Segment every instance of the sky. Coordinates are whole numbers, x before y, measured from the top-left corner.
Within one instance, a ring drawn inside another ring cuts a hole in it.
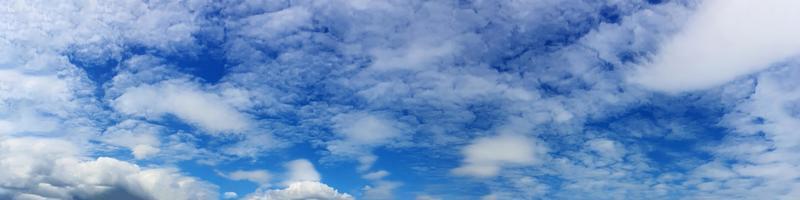
[[[793,199],[800,195],[800,25],[800,0],[457,0],[429,1],[407,0],[62,0],[0,0],[0,135],[0,199],[24,200],[55,199],[187,200],[218,199],[269,200],[373,200],[642,199]]]

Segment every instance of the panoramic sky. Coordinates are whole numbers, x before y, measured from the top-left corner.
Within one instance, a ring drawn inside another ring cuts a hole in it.
[[[43,199],[199,200],[206,199],[285,200],[386,200],[642,199],[796,199],[800,193],[800,1],[794,0],[213,0],[0,0],[0,199],[26,200]]]

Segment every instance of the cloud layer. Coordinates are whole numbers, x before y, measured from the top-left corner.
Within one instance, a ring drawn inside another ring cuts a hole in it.
[[[573,1],[502,0],[498,1],[325,1],[244,0],[230,1],[152,1],[130,0],[103,2],[81,1],[13,1],[0,11],[0,101],[0,199],[530,199],[666,199],[699,198],[787,199],[798,195],[797,129],[800,112],[797,55],[800,51],[797,2],[785,0]]]

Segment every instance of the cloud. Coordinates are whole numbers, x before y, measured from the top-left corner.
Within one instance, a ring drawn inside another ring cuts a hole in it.
[[[134,45],[156,49],[167,52],[177,52],[179,48],[184,51],[195,47],[195,34],[202,31],[202,25],[206,23],[202,17],[209,2],[205,1],[177,2],[152,2],[132,0],[127,1],[87,3],[79,1],[65,1],[54,7],[52,3],[40,1],[29,1],[16,3],[4,9],[4,17],[0,18],[10,31],[3,31],[1,38],[18,42],[31,49],[37,49],[41,52],[52,51],[73,53],[79,60],[104,60],[121,55],[128,45]]]
[[[417,195],[415,199],[418,200],[442,200],[442,198],[440,198],[428,195]]]
[[[234,192],[226,192],[223,194],[223,198],[228,199],[234,199],[238,197],[238,194]]]
[[[251,125],[248,117],[223,101],[220,96],[213,93],[205,92],[192,83],[182,80],[170,80],[151,85],[142,85],[126,89],[122,94],[113,101],[114,108],[120,112],[125,114],[157,120],[167,114],[171,114],[210,133],[231,133],[242,132],[248,129]]]
[[[702,2],[682,30],[661,44],[659,49],[650,62],[645,63],[629,77],[630,81],[654,90],[669,92],[678,92],[705,89],[721,85],[739,77],[759,71],[792,57],[800,54],[800,41],[796,40],[796,35],[800,34],[800,27],[792,26],[800,18],[800,14],[793,9],[800,6],[800,2],[788,0],[771,0],[754,2],[745,0],[726,1],[722,0],[711,0]]]
[[[365,113],[350,113],[348,114],[340,114],[333,118],[335,131],[344,137],[346,142],[355,145],[376,145],[384,143],[393,138],[399,136],[401,132],[392,121],[379,116]]]
[[[285,185],[290,185],[295,182],[310,181],[319,181],[321,178],[320,174],[318,173],[311,162],[305,159],[299,159],[288,162],[284,165],[288,172],[285,179],[283,183]]]
[[[109,144],[128,148],[136,159],[144,159],[160,152],[160,148],[161,142],[159,136],[161,131],[163,131],[163,127],[136,120],[126,120],[114,126],[107,128],[103,135],[99,140]]]
[[[367,171],[378,158],[371,153],[372,148],[386,144],[402,136],[401,124],[390,119],[379,115],[362,112],[356,112],[354,113],[338,114],[331,119],[334,123],[333,127],[336,133],[340,135],[342,139],[328,142],[328,150],[335,155],[350,157],[355,156],[361,165],[359,171]]]
[[[175,169],[169,168],[154,168],[144,169],[134,164],[106,157],[102,157],[95,159],[88,159],[80,156],[80,150],[70,142],[57,139],[33,138],[13,138],[0,140],[0,187],[4,192],[0,192],[0,198],[9,198],[14,199],[21,198],[90,199],[218,199],[217,186],[183,175]]]
[[[401,186],[401,184],[397,182],[392,181],[388,181],[378,180],[380,181],[375,181],[372,185],[368,185],[362,188],[363,192],[363,199],[370,200],[388,200],[395,199],[394,192],[396,188]]]
[[[264,170],[254,170],[250,171],[242,170],[238,170],[225,174],[221,174],[225,177],[232,180],[245,180],[253,182],[258,184],[261,186],[267,186],[271,180],[272,176],[268,171]]]
[[[371,172],[363,175],[362,178],[372,180],[378,180],[382,179],[390,174],[388,171],[382,170],[378,170],[380,171]]]
[[[800,76],[800,70],[797,63],[793,63],[764,71],[750,80],[738,81],[728,85],[725,89],[737,93],[727,94],[730,102],[735,102],[734,107],[723,117],[722,124],[733,130],[718,144],[709,149],[714,158],[691,171],[687,183],[701,190],[704,198],[730,198],[737,197],[790,199],[800,193],[799,173],[800,157],[796,155],[795,150],[800,147],[800,138],[796,133],[800,126],[797,104],[800,100],[800,86],[797,81]],[[736,94],[740,91],[746,91],[744,95]]]
[[[287,170],[282,183],[286,188],[278,189],[269,189],[262,187],[255,192],[248,195],[243,199],[254,200],[303,200],[307,199],[330,200],[351,200],[355,199],[351,195],[344,193],[340,193],[336,190],[325,184],[320,182],[321,176],[316,170],[311,162],[305,159],[297,159],[285,163],[284,166]]]
[[[594,139],[586,142],[589,149],[594,152],[598,154],[602,157],[608,158],[614,160],[618,160],[622,158],[625,154],[625,150],[623,146],[617,142],[612,140],[604,139]]]
[[[320,182],[308,181],[302,181],[300,182],[294,182],[284,189],[268,190],[260,193],[252,194],[245,198],[249,200],[304,200],[308,199],[325,200],[353,200],[354,198],[348,194],[344,193],[340,193],[336,190]]]
[[[497,175],[502,168],[510,166],[528,166],[541,163],[546,157],[548,149],[537,140],[523,136],[517,135],[507,134],[505,135],[493,136],[475,139],[471,144],[462,149],[462,153],[465,158],[462,165],[452,170],[453,174],[478,177],[491,177]]]

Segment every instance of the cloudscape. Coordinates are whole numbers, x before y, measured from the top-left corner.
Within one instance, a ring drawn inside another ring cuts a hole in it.
[[[800,187],[800,0],[243,0],[0,0],[0,199],[19,200],[229,200],[503,200],[558,199],[799,199]]]

